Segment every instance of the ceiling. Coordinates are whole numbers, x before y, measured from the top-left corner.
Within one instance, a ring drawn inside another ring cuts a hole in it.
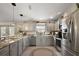
[[[14,8],[14,20],[17,21],[29,21],[33,19],[34,20],[43,20],[51,18],[54,18],[55,16],[64,12],[68,10],[66,9],[68,9],[75,5],[74,3],[16,3],[16,6]],[[11,3],[0,3],[0,21],[13,21],[13,5],[12,7]],[[22,17],[18,14],[23,14],[23,17]]]

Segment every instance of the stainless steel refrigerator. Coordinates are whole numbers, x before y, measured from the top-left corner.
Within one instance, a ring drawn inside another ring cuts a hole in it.
[[[65,36],[65,40],[63,41],[65,49],[69,52],[73,54],[74,55],[78,55],[79,53],[79,10],[76,11],[69,16],[67,17],[65,22],[67,26],[66,32],[67,31],[65,34],[64,36],[63,34],[63,39]],[[63,26],[63,25],[62,24],[62,26]],[[64,28],[64,30],[65,30],[65,29]],[[66,53],[66,52],[65,51],[65,53]]]

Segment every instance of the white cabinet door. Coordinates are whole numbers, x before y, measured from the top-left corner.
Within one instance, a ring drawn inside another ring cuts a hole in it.
[[[17,48],[17,42],[13,43],[10,45],[10,55],[13,56],[17,56],[18,51]]]
[[[36,46],[42,46],[43,45],[42,41],[43,43],[41,36],[36,36]]]
[[[19,50],[18,55],[21,55],[23,50],[23,46],[22,43],[23,45],[22,39],[20,40],[19,41],[18,45],[19,45],[18,50],[18,52]]]
[[[26,45],[27,41],[26,43],[27,39],[25,36],[23,39],[23,51],[26,47]]]
[[[29,40],[30,39],[26,38],[26,47],[28,47],[30,45]]]
[[[52,45],[53,41],[53,38],[49,36],[48,36],[40,35],[42,36],[37,36],[36,39],[36,46],[48,46]]]

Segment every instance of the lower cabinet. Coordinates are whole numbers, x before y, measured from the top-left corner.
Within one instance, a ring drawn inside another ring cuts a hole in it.
[[[29,38],[29,45],[32,46],[36,46],[36,37],[32,36],[30,37]]]
[[[27,48],[30,44],[29,40],[30,39],[26,38],[26,46]]]
[[[25,50],[29,45],[29,39],[26,37],[24,37],[23,40],[23,50]]]
[[[53,46],[54,45],[54,41],[53,36],[44,36],[46,37],[45,40],[47,46]]]
[[[28,47],[29,45],[29,41],[28,37],[25,37],[21,39],[16,42],[13,43],[0,49],[0,56],[21,56],[22,52],[23,54],[24,49]]]
[[[7,47],[3,47],[1,50],[0,48],[0,56],[9,56],[9,46],[5,46]]]
[[[23,50],[25,50],[26,46],[26,38],[23,38]]]
[[[54,44],[54,40],[52,36],[48,36],[38,35],[40,36],[36,36],[36,46],[49,46],[52,45],[50,46],[54,45],[53,42]]]
[[[13,42],[15,43],[10,44],[10,56],[17,56],[18,54],[17,45],[18,47],[17,42]]]
[[[20,56],[22,54],[23,50],[23,40],[22,39],[18,41],[18,55]]]

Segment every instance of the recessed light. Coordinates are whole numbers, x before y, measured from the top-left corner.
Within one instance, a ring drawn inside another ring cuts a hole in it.
[[[61,14],[61,12],[56,13],[59,14]]]
[[[52,15],[50,18],[53,19]]]
[[[44,18],[39,18],[40,20]]]

